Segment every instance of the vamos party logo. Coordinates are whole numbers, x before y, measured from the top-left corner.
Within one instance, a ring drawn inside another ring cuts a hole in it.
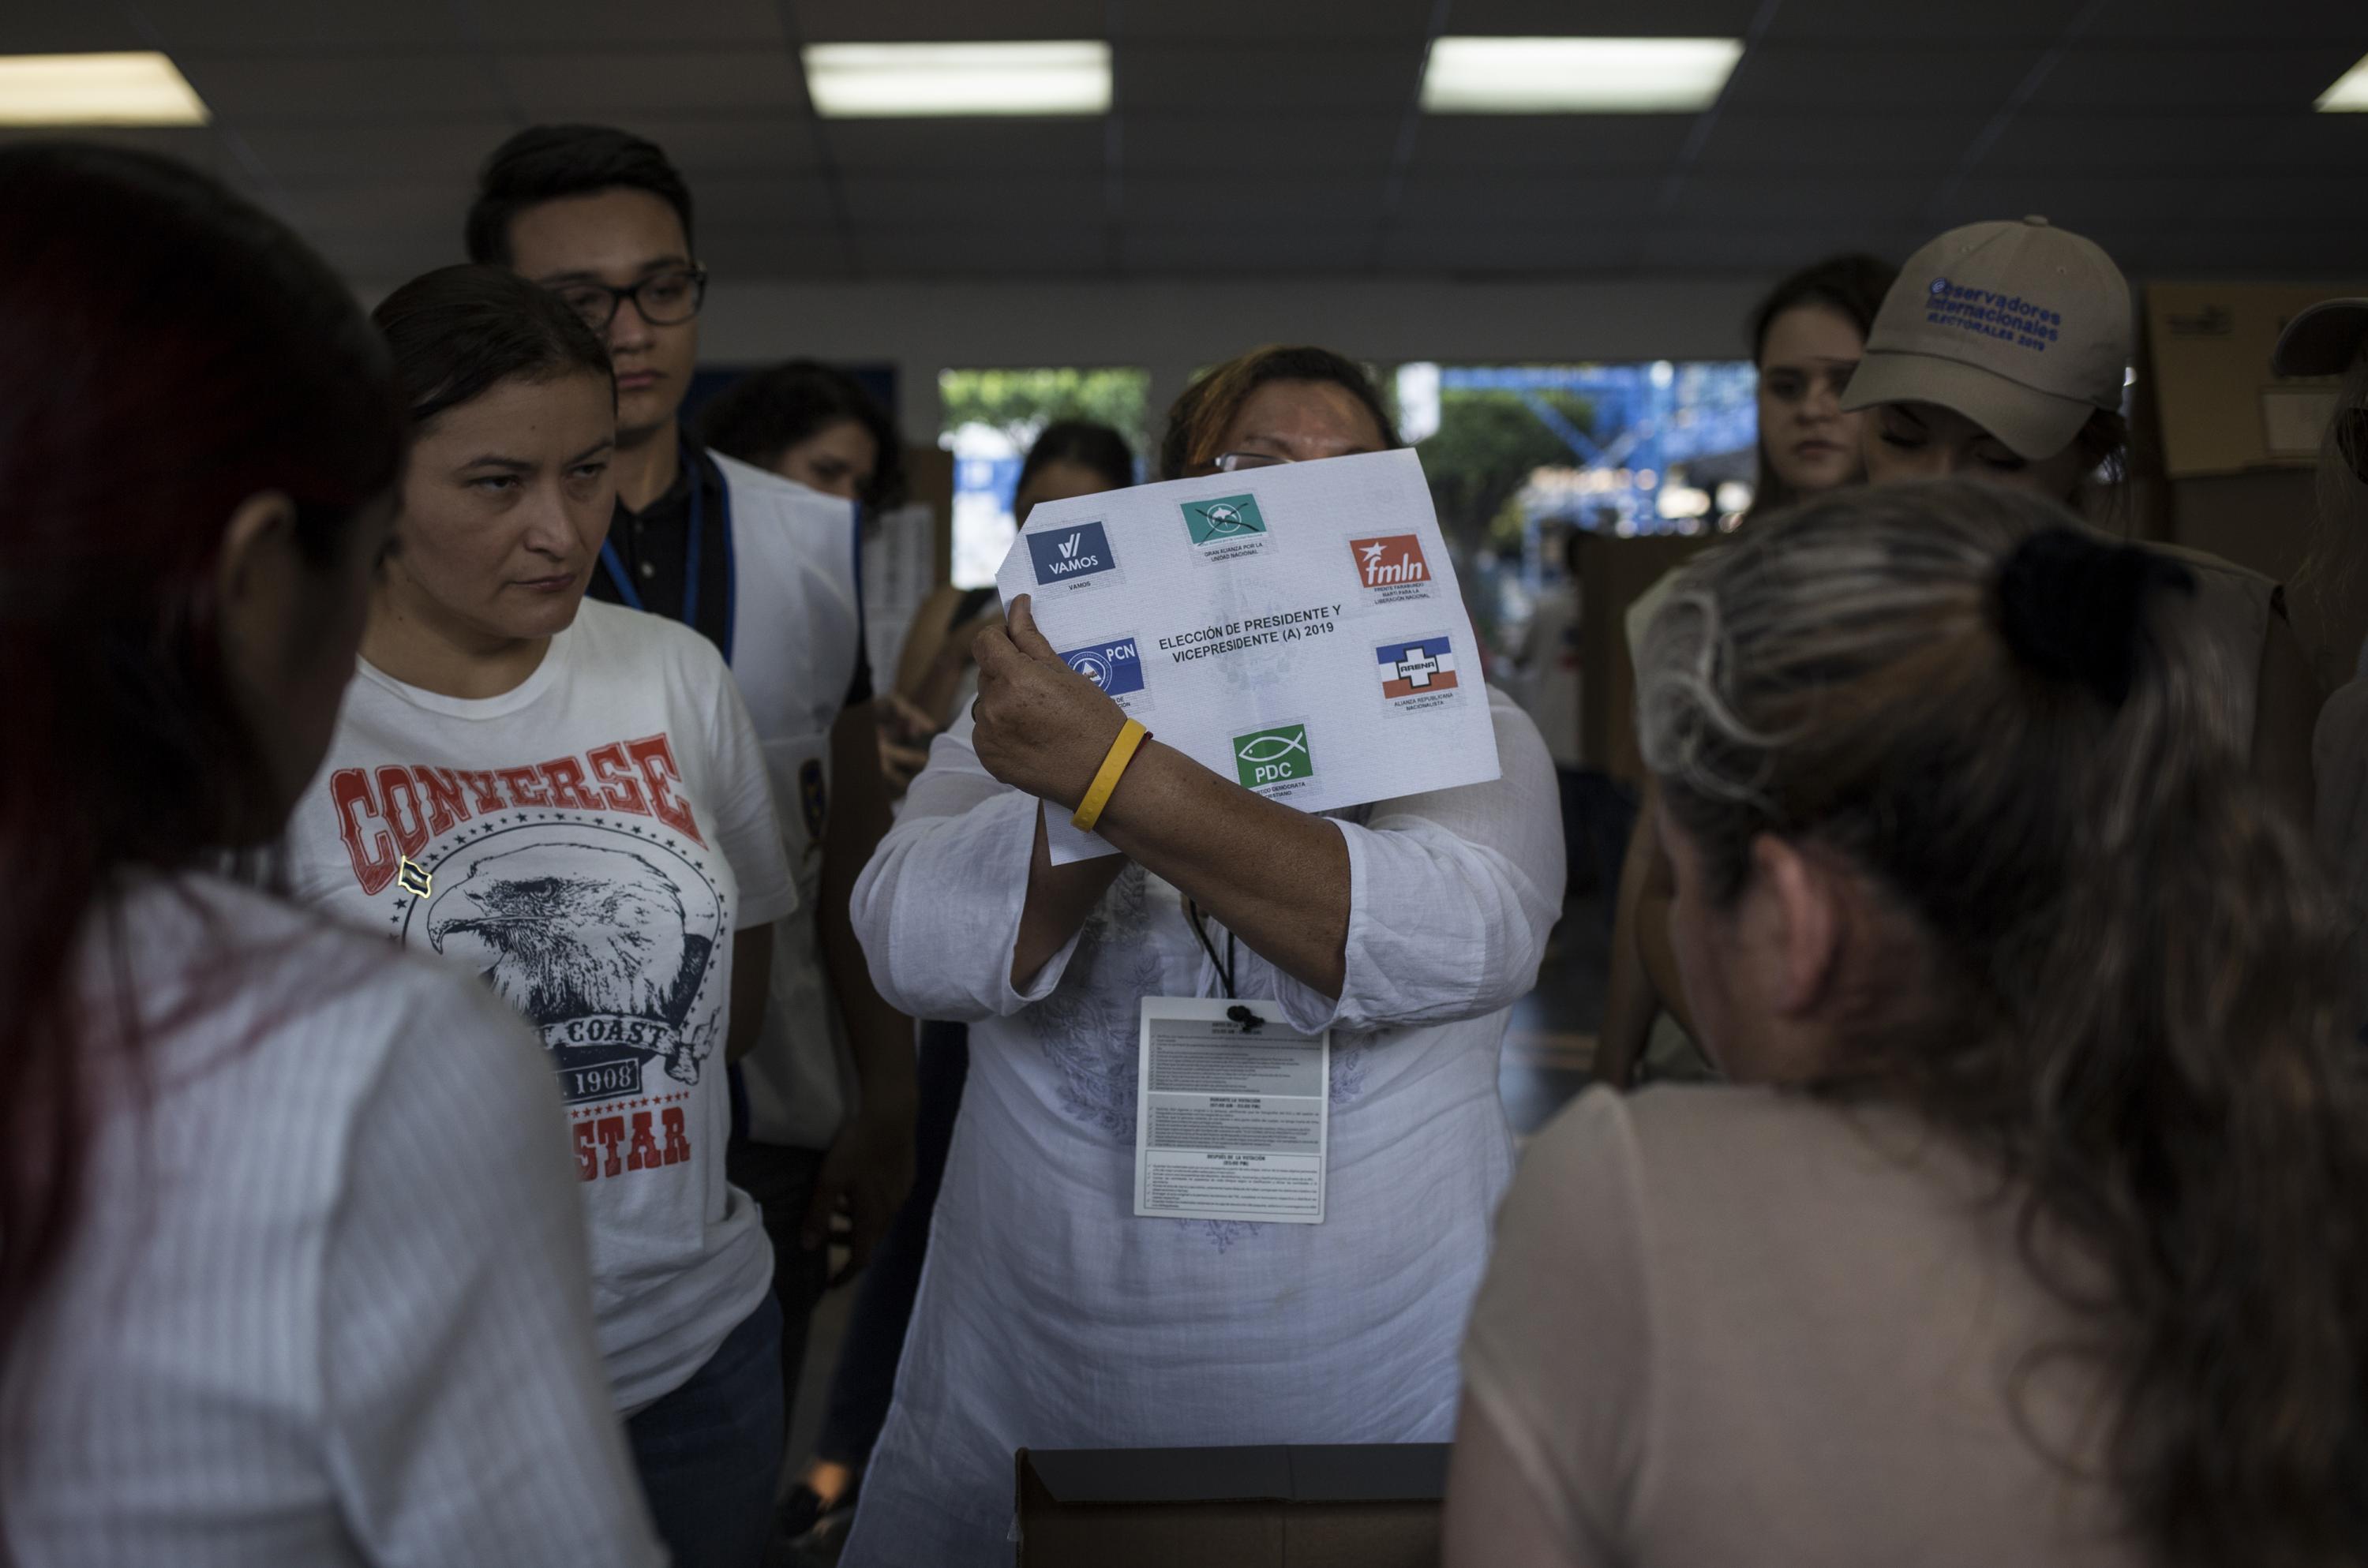
[[[1117,565],[1102,522],[1092,521],[1051,528],[1027,537],[1037,584],[1048,585],[1078,580],[1112,570]]]

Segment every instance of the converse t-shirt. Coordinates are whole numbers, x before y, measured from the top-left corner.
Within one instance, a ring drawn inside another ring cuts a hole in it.
[[[733,933],[775,922],[797,905],[752,724],[719,653],[699,634],[663,619],[588,600],[525,682],[497,698],[463,700],[402,684],[364,662],[348,693],[328,758],[290,820],[289,869],[300,899],[476,973],[535,1028],[557,1073],[587,1216],[600,1343],[619,1408],[630,1413],[683,1384],[766,1293],[772,1262],[751,1199],[724,1178],[730,1113],[725,1076]]]

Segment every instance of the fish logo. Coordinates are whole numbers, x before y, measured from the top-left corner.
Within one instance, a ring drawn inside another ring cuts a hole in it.
[[[1239,780],[1245,787],[1255,788],[1312,776],[1314,770],[1305,725],[1292,724],[1253,732],[1234,737],[1233,744]]]

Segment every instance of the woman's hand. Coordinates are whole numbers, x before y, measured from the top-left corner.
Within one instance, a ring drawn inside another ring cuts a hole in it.
[[[879,752],[882,773],[895,794],[902,795],[927,763],[928,744],[939,730],[928,714],[900,694],[890,690],[875,699],[874,709],[879,734]]]
[[[996,779],[1072,811],[1085,796],[1127,716],[1099,687],[1064,662],[1036,627],[1030,595],[1012,601],[1008,625],[982,630],[973,644],[980,677],[973,745],[982,764]]]

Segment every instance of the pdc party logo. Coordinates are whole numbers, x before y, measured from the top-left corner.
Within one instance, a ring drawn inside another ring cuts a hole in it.
[[[1232,738],[1240,784],[1253,789],[1312,776],[1314,769],[1304,724],[1291,724],[1252,732]]]
[[[1106,694],[1115,698],[1142,690],[1145,685],[1136,642],[1131,637],[1114,640],[1063,653],[1058,656]]]
[[[1207,546],[1267,533],[1267,528],[1254,495],[1241,494],[1187,504],[1181,507],[1193,544]]]
[[[1042,585],[1060,583],[1111,570],[1116,564],[1102,522],[1093,521],[1051,529],[1027,537],[1037,582]]]

